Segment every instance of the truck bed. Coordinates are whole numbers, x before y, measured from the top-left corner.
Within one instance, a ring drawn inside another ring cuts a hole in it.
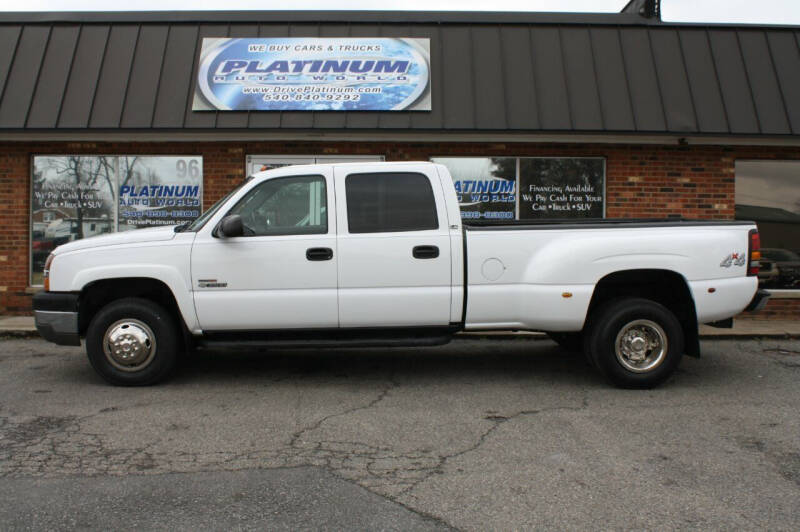
[[[635,271],[676,273],[689,289],[697,310],[697,320],[702,323],[720,320],[739,312],[747,306],[756,290],[757,277],[746,275],[746,262],[733,263],[733,258],[747,256],[749,227],[755,230],[754,222],[732,220],[636,219],[604,219],[600,220],[542,220],[515,222],[464,223],[467,290],[465,325],[467,329],[505,328],[553,331],[577,331],[583,327],[595,287],[610,275],[620,275]]]

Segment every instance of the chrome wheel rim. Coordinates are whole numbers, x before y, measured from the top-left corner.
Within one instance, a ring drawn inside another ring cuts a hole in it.
[[[663,328],[658,324],[650,320],[640,319],[627,323],[618,333],[615,343],[615,351],[617,359],[624,368],[635,373],[642,373],[651,371],[659,366],[666,357],[668,346],[667,336]]]
[[[117,369],[127,372],[135,372],[143,369],[151,363],[156,353],[156,342],[154,333],[148,325],[139,320],[130,318],[117,321],[107,328],[103,340],[103,348],[107,361]]]

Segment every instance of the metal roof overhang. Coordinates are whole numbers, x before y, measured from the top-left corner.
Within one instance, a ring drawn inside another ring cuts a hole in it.
[[[736,146],[777,146],[800,147],[800,136],[731,136],[654,134],[650,135],[640,134],[631,135],[602,133],[592,134],[569,132],[565,133],[495,132],[456,131],[448,132],[391,131],[317,130],[260,130],[224,130],[189,131],[181,129],[149,130],[60,130],[32,131],[28,130],[6,131],[0,130],[0,142],[232,142],[269,142],[273,141],[342,142],[475,143],[603,144],[629,144]]]
[[[531,141],[591,141],[669,142],[782,143],[795,143],[800,136],[800,28],[785,26],[671,24],[633,14],[336,12],[0,13],[0,137],[8,140],[70,138],[183,139],[309,138],[478,140]],[[424,37],[431,38],[432,112],[192,112],[192,97],[200,43],[204,37],[269,37],[274,36],[315,37]]]

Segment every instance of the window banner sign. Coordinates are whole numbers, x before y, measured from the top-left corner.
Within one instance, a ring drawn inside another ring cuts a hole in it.
[[[247,111],[431,111],[430,40],[421,38],[203,38],[192,110]]]
[[[516,175],[517,159],[508,157],[492,158],[468,157],[434,157],[431,162],[444,164],[451,173],[459,203],[462,219],[511,220],[515,219],[516,201]]]
[[[122,231],[144,227],[180,224],[194,220],[201,214],[202,172],[202,158],[173,156],[145,157],[128,156],[119,158],[119,205],[118,230]]]
[[[605,159],[600,158],[521,158],[519,173],[519,220],[563,218],[604,218]]]

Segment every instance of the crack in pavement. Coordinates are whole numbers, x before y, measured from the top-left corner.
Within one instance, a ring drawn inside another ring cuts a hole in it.
[[[311,425],[303,428],[293,434],[289,443],[290,447],[295,447],[302,442],[301,437],[305,434],[313,431],[319,428],[326,422],[337,417],[342,417],[360,411],[372,408],[385,399],[393,388],[398,387],[397,383],[390,379],[390,385],[379,393],[377,397],[365,405],[354,407],[339,413],[327,415]]]
[[[493,414],[483,418],[492,422],[492,426],[482,433],[474,444],[457,452],[439,456],[439,460],[436,466],[429,471],[424,477],[414,482],[408,487],[401,491],[399,495],[408,495],[421,484],[431,478],[435,475],[444,473],[443,468],[448,461],[463,456],[480,448],[497,429],[503,424],[521,417],[540,414],[555,411],[570,411],[575,412],[588,409],[588,396],[585,392],[582,400],[581,405],[576,407],[548,407],[539,409],[525,410],[518,411],[508,416]]]
[[[358,441],[308,438],[310,434],[332,420],[373,408],[385,400],[398,385],[393,382],[367,403],[323,417],[293,433],[287,445],[241,452],[220,451],[202,452],[158,450],[165,436],[154,439],[141,446],[111,448],[102,434],[89,431],[84,425],[93,417],[116,411],[105,407],[96,413],[81,417],[36,417],[0,416],[0,477],[49,476],[68,474],[87,475],[208,471],[215,469],[230,470],[252,468],[288,467],[306,465],[322,467],[347,479],[387,496],[397,496],[408,493],[427,479],[441,472],[447,461],[478,449],[501,424],[523,416],[558,410],[575,411],[585,408],[586,400],[581,407],[557,407],[520,411],[508,416],[497,416],[491,419],[492,425],[478,436],[476,441],[454,452],[442,454],[430,449],[419,449],[402,452],[388,446],[380,446]]]

